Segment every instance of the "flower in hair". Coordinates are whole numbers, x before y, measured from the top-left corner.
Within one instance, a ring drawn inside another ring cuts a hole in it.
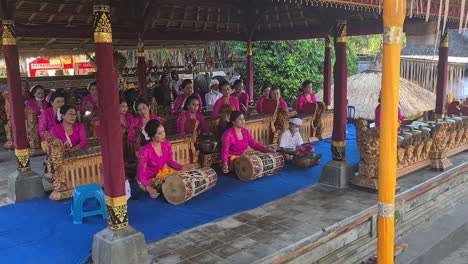
[[[57,119],[58,121],[62,121],[62,117],[60,111],[60,109],[58,109],[57,114],[56,113]]]
[[[146,131],[144,130],[146,129],[142,129],[142,133],[143,135],[145,140],[148,141],[150,140],[150,138]]]

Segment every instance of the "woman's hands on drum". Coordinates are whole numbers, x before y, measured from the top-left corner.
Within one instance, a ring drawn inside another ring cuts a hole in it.
[[[229,168],[227,163],[223,163],[222,166],[223,173],[227,174],[229,172]]]
[[[150,197],[154,199],[158,197],[161,194],[158,191],[150,186],[148,186],[144,189],[146,189],[150,195]]]

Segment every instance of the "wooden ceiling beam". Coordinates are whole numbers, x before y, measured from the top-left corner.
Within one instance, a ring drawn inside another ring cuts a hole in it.
[[[208,8],[207,11],[207,15],[203,25],[203,30],[205,31],[207,30],[208,22],[210,22],[211,10],[211,8]]]
[[[27,1],[21,0],[16,3],[16,7],[15,7],[17,10],[21,8],[25,3]]]

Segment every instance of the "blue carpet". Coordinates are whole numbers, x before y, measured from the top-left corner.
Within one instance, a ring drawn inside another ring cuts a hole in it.
[[[216,186],[207,192],[179,206],[172,205],[159,198],[155,200],[151,199],[136,188],[132,190],[141,200],[129,201],[129,221],[131,226],[144,233],[147,242],[158,240],[177,232],[210,222],[217,219],[243,211],[255,208],[269,202],[291,194],[316,183],[320,176],[323,165],[331,160],[330,139],[325,141],[313,143],[316,153],[323,153],[320,165],[309,169],[303,169],[288,165],[278,174],[250,182],[244,182],[239,180],[232,175],[220,175]],[[55,202],[42,198],[17,204],[0,207],[0,258],[3,263],[79,263],[82,258],[87,255],[92,246],[93,235],[106,227],[106,221],[97,216],[86,218],[82,225],[74,225],[70,214],[71,201]],[[359,157],[355,139],[355,127],[348,126],[347,160],[357,168]]]

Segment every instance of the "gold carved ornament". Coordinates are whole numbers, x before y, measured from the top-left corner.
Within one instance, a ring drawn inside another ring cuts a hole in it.
[[[449,39],[448,32],[446,31],[442,34],[440,44],[440,47],[446,47],[448,48],[449,43]]]
[[[331,46],[331,40],[329,35],[328,34],[325,38],[325,46],[326,48],[330,48]]]
[[[115,230],[120,230],[128,227],[128,217],[127,204],[127,200],[126,196],[114,197],[105,196],[106,205],[108,220],[108,224],[110,229]]]
[[[3,20],[2,23],[3,33],[2,37],[2,41],[3,45],[16,45],[16,36],[14,22],[13,20]]]
[[[112,43],[112,33],[110,17],[110,7],[106,5],[95,5],[93,9],[94,17],[94,26],[95,30],[94,35],[94,39],[96,43]]]
[[[386,27],[384,28],[383,39],[383,43],[386,44],[401,44],[402,42],[402,36],[403,28],[399,27]]]
[[[145,57],[144,48],[144,42],[141,40],[139,40],[137,47],[137,57]]]
[[[340,161],[345,159],[346,141],[332,141],[332,154],[333,160],[337,160]]]
[[[347,39],[346,37],[347,35],[347,26],[346,22],[340,22],[337,29],[336,40],[335,38],[336,43],[346,43]]]
[[[17,158],[17,162],[18,171],[21,172],[27,172],[31,170],[30,165],[29,149],[20,149],[22,150],[15,149],[15,154]]]

